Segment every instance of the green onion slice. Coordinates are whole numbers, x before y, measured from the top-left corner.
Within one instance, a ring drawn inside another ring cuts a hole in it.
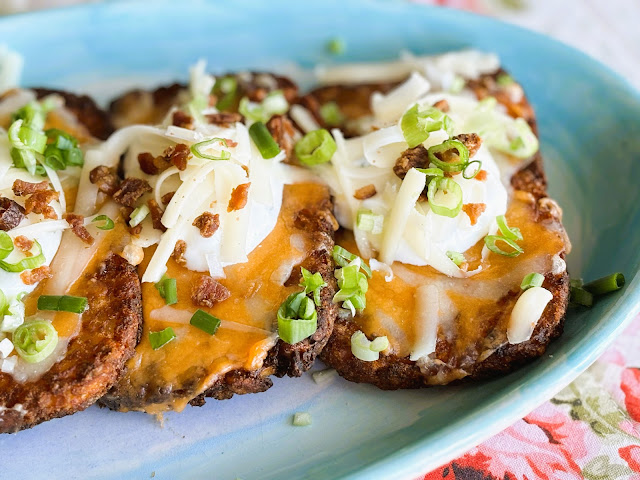
[[[328,41],[327,46],[327,50],[332,54],[336,55],[340,55],[344,53],[346,49],[346,45],[344,39],[338,37],[334,37]]]
[[[320,292],[322,288],[327,286],[327,284],[324,280],[319,272],[313,274],[309,271],[303,267],[301,267],[302,280],[299,285],[305,289],[304,292],[306,294],[313,292],[314,297],[314,301],[316,306],[320,306],[321,302],[320,296]]]
[[[341,111],[337,103],[332,101],[326,103],[321,106],[319,112],[321,117],[326,124],[330,126],[337,126],[341,125],[344,121],[344,116]]]
[[[427,198],[432,211],[436,214],[453,218],[457,216],[461,210],[463,199],[462,190],[459,184],[450,178],[442,177],[433,177],[428,185]],[[436,198],[437,193],[441,191],[447,203],[439,203]]]
[[[153,350],[157,350],[176,338],[176,335],[171,327],[168,327],[160,331],[154,332],[149,332],[149,339],[151,346]]]
[[[94,217],[91,221],[92,223],[99,222],[105,222],[101,225],[96,225],[97,228],[101,230],[110,230],[114,228],[114,222],[111,218],[106,215],[101,215]]]
[[[6,258],[14,249],[13,239],[10,236],[10,235],[3,231],[0,231],[0,260]]]
[[[570,289],[570,302],[574,304],[589,307],[593,306],[593,294],[583,288],[571,286]]]
[[[21,260],[15,263],[9,263],[3,260],[0,260],[0,268],[8,272],[19,272],[36,268],[42,265],[46,260],[41,247],[37,240],[34,239],[34,247],[32,247],[37,253],[31,252],[34,254],[30,257],[25,257]]]
[[[202,310],[198,309],[193,315],[190,320],[190,324],[211,335],[215,334],[221,323],[220,319]]]
[[[452,251],[447,251],[446,254],[456,265],[456,266],[460,266],[461,264],[466,262],[466,259],[463,254],[458,252]]]
[[[482,162],[478,160],[473,160],[466,165],[463,170],[462,173],[463,178],[467,179],[471,179],[475,178],[482,168]],[[475,167],[475,170],[469,170],[470,167],[475,164],[477,164],[477,167]]]
[[[544,281],[544,275],[534,272],[529,274],[524,277],[521,283],[521,289],[526,290],[533,287],[541,287]]]
[[[372,272],[370,268],[361,258],[356,255],[337,245],[335,245],[333,249],[332,254],[334,260],[339,266],[344,267],[348,266],[350,262],[351,262],[357,259],[361,262],[360,267],[370,279],[372,276]]]
[[[523,253],[524,251],[520,246],[516,244],[514,240],[501,236],[493,235],[489,235],[484,238],[484,242],[487,248],[494,253],[509,257],[515,257]],[[513,249],[512,251],[507,251],[503,250],[495,244],[499,241],[501,241],[505,243]]]
[[[216,104],[216,108],[221,111],[228,111],[233,105],[237,96],[238,86],[237,79],[233,76],[228,76],[217,79],[214,87],[214,91],[218,96],[218,100]]]
[[[498,226],[500,233],[506,238],[514,241],[517,240],[523,240],[523,237],[520,231],[517,227],[509,227],[507,223],[506,219],[504,215],[496,216],[496,222]]]
[[[54,350],[58,342],[58,333],[50,322],[42,320],[36,320],[24,323],[17,328],[13,334],[12,341],[17,352],[27,363],[36,363],[40,362],[49,356]]]
[[[261,156],[265,159],[271,159],[278,155],[280,151],[280,147],[274,139],[264,123],[258,121],[252,124],[249,129],[249,133],[251,138],[260,152]]]
[[[295,426],[308,426],[312,424],[312,419],[311,415],[307,412],[296,412],[293,417],[292,424]]]
[[[438,145],[434,145],[428,149],[428,155],[429,161],[445,172],[459,172],[464,170],[468,164],[469,158],[469,152],[466,146],[460,141],[453,139],[449,139]],[[446,162],[439,159],[435,154],[447,152],[452,149],[458,151],[458,160],[453,162]]]
[[[431,133],[440,130],[445,130],[448,134],[452,133],[453,124],[449,116],[445,114],[440,110],[434,107],[428,107],[421,111],[418,104],[416,104],[404,113],[400,124],[405,140],[410,148],[413,148],[427,140]]]
[[[155,287],[158,291],[161,297],[165,299],[165,303],[168,305],[172,305],[178,302],[177,293],[177,283],[176,279],[167,277],[166,278],[166,274],[160,281],[155,284]]]
[[[291,294],[282,304],[278,310],[277,314],[278,324],[278,333],[280,337],[285,343],[292,344],[297,343],[314,334],[317,329],[317,314],[314,302],[306,296],[305,291]]]
[[[372,341],[369,341],[366,336],[362,331],[356,331],[351,337],[351,351],[355,357],[363,361],[374,361],[378,360],[381,352],[389,347],[389,342],[386,336],[376,338]]]
[[[464,88],[466,84],[466,82],[464,78],[456,74],[449,88],[449,92],[455,94],[460,93]]]
[[[625,284],[625,276],[621,273],[614,273],[583,285],[585,290],[597,296],[612,292],[621,289]]]
[[[2,290],[0,288],[0,317],[1,319],[3,315],[5,315],[9,306],[9,302],[6,296]]]
[[[289,107],[289,105],[284,94],[281,90],[276,90],[267,94],[260,104],[249,101],[248,97],[243,97],[240,101],[238,111],[246,118],[255,122],[259,121],[265,123],[274,115],[286,113]]]
[[[147,205],[143,205],[138,207],[132,212],[130,217],[129,224],[131,227],[135,227],[141,223],[148,215],[151,211]]]
[[[204,159],[217,161],[220,160],[226,160],[230,159],[231,155],[229,151],[225,150],[221,151],[219,156],[215,156],[206,154],[202,152],[202,149],[207,146],[215,143],[219,143],[225,146],[223,147],[228,147],[227,141],[223,138],[216,137],[192,145],[190,149],[193,155],[199,158]]]
[[[514,79],[509,75],[505,73],[502,73],[497,76],[496,81],[497,84],[502,87],[508,86],[514,83],[515,83]]]
[[[416,168],[419,172],[423,173],[428,177],[443,177],[444,173],[442,169],[438,168]],[[427,184],[430,180],[430,178],[427,178]]]
[[[330,133],[325,129],[320,129],[310,132],[295,144],[295,152],[300,162],[306,165],[316,165],[325,163],[330,161],[337,149],[336,143]]]
[[[370,210],[362,209],[357,212],[357,219],[356,224],[357,228],[363,231],[371,232],[373,234],[379,234],[383,232],[384,216],[381,214],[375,214]]]
[[[80,314],[86,311],[88,307],[88,299],[85,297],[71,296],[65,295],[61,296],[57,295],[41,295],[38,299],[37,306],[39,310],[58,311],[62,311]]]

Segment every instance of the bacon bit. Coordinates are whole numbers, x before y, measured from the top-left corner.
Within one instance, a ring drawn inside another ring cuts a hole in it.
[[[151,153],[147,152],[143,152],[138,155],[138,162],[142,171],[147,174],[152,175],[157,174],[165,170],[171,166],[171,164],[164,156],[160,156],[154,157]]]
[[[166,231],[166,227],[162,224],[161,219],[163,214],[163,210],[162,210],[154,199],[149,199],[147,203],[149,208],[153,226],[153,228],[164,232]]]
[[[467,148],[469,152],[469,158],[473,157],[482,145],[482,139],[475,133],[471,133],[469,134],[460,134],[453,137],[455,139],[459,141],[464,144]],[[457,151],[453,150],[454,154],[457,155]]]
[[[224,112],[218,112],[220,113],[210,114],[206,115],[207,120],[212,124],[223,126],[228,126],[233,123],[241,122],[245,119],[240,113]]]
[[[17,236],[14,240],[14,245],[27,256],[32,256],[30,251],[33,246],[34,242],[26,237],[21,235],[22,236]]]
[[[186,265],[186,260],[184,256],[186,251],[186,242],[182,240],[178,240],[175,245],[174,250],[172,254],[173,259],[180,265]]]
[[[8,231],[18,226],[25,216],[23,207],[13,200],[5,197],[0,197],[0,230]]]
[[[248,166],[246,165],[241,165],[241,168],[246,172],[247,176],[247,178],[250,174],[250,170]]]
[[[229,212],[239,210],[245,207],[247,203],[248,197],[248,193],[251,182],[242,184],[233,189],[227,210]]]
[[[485,170],[480,170],[476,175],[474,178],[477,180],[482,181],[486,181],[487,177],[487,171]]]
[[[280,115],[274,115],[266,124],[267,129],[281,149],[286,153],[285,163],[295,164],[298,163],[294,153],[294,148],[295,144],[294,140],[295,130],[291,121],[286,116]]]
[[[21,273],[20,277],[22,281],[25,285],[33,285],[47,278],[51,278],[52,274],[48,266],[42,266],[32,270],[28,270]]]
[[[178,110],[173,113],[172,120],[172,124],[178,127],[190,129],[193,127],[193,121],[192,117],[185,113],[179,110]]]
[[[145,180],[133,177],[128,177],[120,185],[119,189],[113,194],[113,200],[117,202],[118,204],[129,207],[133,207],[139,198],[146,193],[152,190],[148,182]]]
[[[218,229],[220,224],[219,219],[219,215],[215,213],[215,215],[205,211],[201,215],[197,217],[193,223],[193,226],[196,226],[200,231],[201,236],[207,238],[211,237]]]
[[[394,173],[401,179],[404,179],[406,175],[411,168],[427,168],[429,164],[427,149],[422,144],[417,146],[403,151],[397,160],[393,168]]]
[[[225,140],[227,147],[231,148],[235,148],[238,144],[238,143],[230,139],[226,138],[223,140]]]
[[[463,262],[459,265],[459,269],[464,272],[467,272],[469,267],[469,263],[465,262]]]
[[[163,153],[164,157],[180,170],[182,171],[186,169],[187,165],[188,158],[190,154],[190,148],[185,144],[176,144],[175,146],[171,146],[166,149]]]
[[[353,196],[359,200],[364,200],[373,197],[377,192],[375,187],[373,184],[369,184],[360,188],[356,190]]]
[[[449,102],[445,99],[443,99],[438,101],[432,106],[446,113],[450,110]]]
[[[13,184],[12,189],[16,196],[23,196],[33,194],[37,192],[41,192],[49,190],[49,184],[46,180],[38,183],[32,183],[28,182],[18,179],[16,179]]]
[[[120,180],[116,173],[111,169],[105,166],[99,166],[91,170],[89,177],[91,183],[96,185],[99,191],[108,195],[111,196],[117,191],[120,184]]]
[[[143,225],[139,224],[134,227],[129,226],[128,229],[131,235],[132,235],[136,236],[140,234],[142,230],[142,226]]]
[[[50,202],[59,198],[59,193],[51,190],[44,191],[37,191],[29,196],[26,200],[25,205],[25,213],[27,214],[32,213],[41,214],[48,219],[57,219],[58,217],[54,209],[49,204]]]
[[[85,243],[90,245],[94,243],[94,239],[88,231],[84,225],[84,216],[71,213],[66,213],[63,217],[71,227],[73,233]]]
[[[212,308],[216,303],[226,300],[230,297],[230,291],[223,285],[208,275],[203,275],[192,285],[191,298],[194,305]]]
[[[484,212],[486,208],[486,204],[482,203],[471,203],[462,205],[462,210],[470,217],[471,225],[475,225],[480,215]]]
[[[172,199],[175,194],[175,191],[171,192],[169,192],[162,196],[161,199],[161,200],[164,205],[168,205]]]

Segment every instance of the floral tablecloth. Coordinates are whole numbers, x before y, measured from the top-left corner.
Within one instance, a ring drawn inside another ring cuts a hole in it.
[[[570,480],[574,479],[605,480],[623,479],[640,480],[640,318],[639,316],[595,364],[552,399],[518,422],[460,457],[424,476],[419,480]],[[627,0],[422,0],[422,2],[467,9],[494,16],[548,34],[587,52],[623,75],[636,87],[640,87],[640,30],[630,24],[640,19],[640,2]]]

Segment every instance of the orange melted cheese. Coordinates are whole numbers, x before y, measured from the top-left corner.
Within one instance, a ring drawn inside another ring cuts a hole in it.
[[[276,311],[286,297],[300,288],[295,286],[285,287],[281,273],[283,264],[288,275],[292,267],[302,262],[312,248],[310,231],[303,233],[292,224],[297,211],[319,203],[327,197],[327,188],[314,184],[285,185],[281,211],[276,226],[263,242],[250,253],[246,263],[229,266],[224,269],[226,278],[218,280],[230,291],[230,297],[210,308],[193,305],[191,298],[192,283],[205,273],[193,272],[178,264],[171,257],[167,265],[167,276],[177,280],[178,302],[168,307],[153,284],[146,283],[142,285],[143,297],[144,331],[134,357],[128,362],[125,382],[136,390],[160,388],[169,392],[180,390],[180,392],[158,401],[151,401],[141,409],[149,413],[159,413],[169,410],[181,411],[191,399],[203,392],[225,373],[237,369],[254,370],[260,368],[268,352],[277,339]],[[219,318],[222,322],[216,333],[211,335],[189,324],[190,317],[199,308]],[[168,327],[174,330],[176,338],[157,350],[151,349],[148,333],[162,330]],[[140,266],[141,275],[154,252],[151,247],[145,253],[145,260]],[[292,242],[293,236],[300,236],[303,242]]]
[[[434,383],[441,383],[466,375],[460,363],[464,364],[464,357],[471,355],[475,358],[494,350],[506,342],[506,329],[509,315],[520,292],[520,283],[525,275],[532,272],[547,272],[551,270],[552,258],[566,249],[561,226],[556,222],[541,223],[536,221],[534,205],[515,199],[509,207],[506,215],[509,225],[520,228],[524,239],[518,242],[525,252],[515,259],[490,252],[485,262],[481,261],[482,241],[464,253],[470,264],[470,270],[482,264],[483,271],[468,278],[450,278],[428,266],[417,266],[397,263],[393,265],[394,277],[391,282],[385,282],[383,273],[375,272],[369,282],[366,310],[356,316],[355,320],[363,332],[371,337],[386,335],[390,340],[392,352],[402,357],[408,356],[417,340],[417,319],[419,315],[416,299],[419,288],[425,285],[434,285],[441,294],[446,296],[446,302],[452,309],[449,320],[439,325],[436,355],[439,360],[456,365],[462,368],[450,374],[454,377],[443,379],[434,379]],[[344,232],[337,242],[351,251],[358,252],[351,232]]]

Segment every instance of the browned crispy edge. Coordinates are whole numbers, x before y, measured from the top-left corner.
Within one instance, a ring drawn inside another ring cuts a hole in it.
[[[84,294],[88,299],[89,309],[84,313],[80,331],[69,343],[67,351],[62,359],[36,381],[22,384],[14,380],[12,376],[0,372],[0,433],[11,433],[34,426],[49,419],[65,416],[84,409],[91,405],[114,384],[128,359],[132,356],[140,331],[142,315],[140,284],[136,269],[121,257],[112,253],[92,272],[85,275],[86,285]]]
[[[350,381],[374,384],[381,389],[418,388],[428,385],[430,376],[422,372],[416,363],[405,357],[399,357],[395,355],[381,356],[377,362],[363,362],[351,354],[350,338],[359,328],[354,321],[339,317],[336,321],[332,337],[319,358],[337,370],[340,375]],[[552,292],[553,298],[546,308],[536,327],[530,340],[519,344],[502,346],[487,358],[474,366],[468,378],[475,379],[489,377],[509,372],[541,356],[551,341],[561,335],[569,297],[569,275],[565,272],[560,275],[546,274],[543,286]],[[369,113],[368,100],[373,91],[388,91],[395,84],[376,84],[344,87],[334,86],[323,87],[304,97],[303,103],[315,114],[317,121],[322,121],[317,109],[327,101],[336,101],[348,119]],[[541,156],[538,152],[530,164],[515,174],[511,181],[514,189],[531,193],[536,201],[535,207],[539,220],[555,218],[547,203],[546,179]],[[512,114],[518,114],[527,120],[535,131],[537,131],[533,110],[525,97],[515,105],[506,97],[495,93],[495,77],[505,72],[501,70],[469,84],[480,99],[493,94]],[[497,302],[496,317],[506,314],[500,311],[500,303],[509,299],[504,298]],[[346,109],[343,102],[358,102],[358,106],[351,104]],[[510,296],[515,296],[518,292],[510,292]]]
[[[113,130],[109,115],[97,105],[93,99],[86,95],[78,95],[68,92],[59,90],[44,88],[34,88],[33,90],[39,99],[51,94],[56,94],[62,96],[65,102],[65,107],[73,113],[81,124],[85,126],[94,137],[102,140],[106,140]]]

